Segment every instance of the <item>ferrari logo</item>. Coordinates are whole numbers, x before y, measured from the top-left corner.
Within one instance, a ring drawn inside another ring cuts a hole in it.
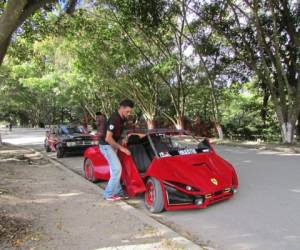
[[[213,178],[210,179],[211,181],[214,185],[218,185],[218,183],[217,179]]]

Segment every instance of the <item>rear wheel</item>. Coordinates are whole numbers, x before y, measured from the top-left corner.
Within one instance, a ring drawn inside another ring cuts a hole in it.
[[[96,182],[98,180],[95,178],[94,171],[94,167],[92,161],[90,159],[86,159],[84,163],[84,175],[86,179],[92,182]]]
[[[64,157],[64,153],[62,148],[60,144],[59,143],[56,147],[57,158],[63,158]]]
[[[51,152],[51,149],[49,145],[47,138],[44,142],[44,147],[46,151],[47,152]]]
[[[147,180],[146,184],[145,201],[146,208],[147,207],[151,213],[159,213],[163,211],[164,207],[164,202],[161,185],[159,181],[156,179],[152,177],[151,177]]]

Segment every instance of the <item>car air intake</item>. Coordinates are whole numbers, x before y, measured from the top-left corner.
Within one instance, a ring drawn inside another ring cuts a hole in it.
[[[193,204],[194,200],[194,197],[183,193],[172,187],[166,185],[165,187],[167,195],[168,203],[170,205],[180,205],[189,204]]]

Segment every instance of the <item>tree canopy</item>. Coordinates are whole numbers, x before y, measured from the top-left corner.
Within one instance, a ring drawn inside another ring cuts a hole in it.
[[[88,116],[91,123],[97,111],[101,111],[108,115],[116,108],[121,98],[129,97],[137,103],[134,121],[149,128],[170,126],[190,129],[203,136],[240,137],[247,139],[259,138],[277,140],[281,137],[283,142],[292,143],[299,132],[300,94],[299,40],[300,24],[299,16],[300,6],[297,1],[262,0],[250,1],[245,0],[207,1],[183,0],[127,1],[123,0],[91,1],[61,1],[7,0],[0,4],[0,60],[2,64],[0,70],[1,92],[0,108],[2,121],[13,121],[19,124],[38,125],[75,121],[81,122]]]

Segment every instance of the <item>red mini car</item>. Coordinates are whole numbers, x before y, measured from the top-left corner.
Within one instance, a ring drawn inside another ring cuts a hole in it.
[[[238,186],[238,177],[232,165],[220,157],[215,151],[207,139],[198,140],[185,131],[163,130],[146,131],[146,136],[142,138],[134,134],[129,136],[127,146],[131,153],[131,157],[119,151],[118,155],[122,165],[122,183],[129,196],[134,196],[139,193],[144,193],[146,207],[153,213],[157,213],[163,210],[173,210],[182,209],[203,208],[211,204],[230,198],[236,193]],[[84,172],[87,179],[94,182],[99,179],[105,180],[109,180],[109,169],[107,161],[101,153],[98,147],[91,147],[84,152]]]

